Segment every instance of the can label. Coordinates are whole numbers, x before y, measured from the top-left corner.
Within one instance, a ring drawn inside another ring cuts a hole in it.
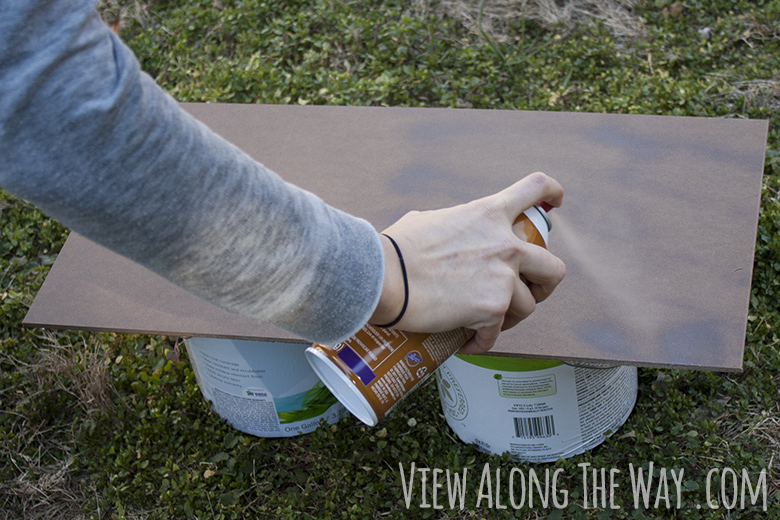
[[[406,332],[401,330],[375,327],[367,324],[348,340],[332,346],[315,344],[307,349],[306,355],[314,370],[342,404],[363,422],[372,426],[388,414],[400,400],[428,378],[443,363],[473,336],[474,331],[462,328],[447,332],[431,334]],[[543,209],[535,206],[522,214],[513,225],[513,231],[519,238],[545,248],[550,224]]]
[[[351,409],[353,413],[367,423],[375,423],[390,412],[401,399],[429,377],[450,355],[456,351],[473,335],[473,331],[463,328],[444,333],[432,334],[410,333],[395,329],[387,329],[366,325],[353,336],[344,342],[332,346],[316,344],[311,347],[307,353],[315,351],[323,355],[329,362],[330,368],[338,370],[348,376],[354,386],[362,395],[376,418],[364,420],[372,412]],[[315,364],[315,369],[327,384],[330,376],[322,373]]]

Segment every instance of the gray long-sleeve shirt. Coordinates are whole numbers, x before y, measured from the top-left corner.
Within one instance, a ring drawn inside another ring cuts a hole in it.
[[[101,21],[91,0],[0,0],[0,187],[30,201],[73,230],[133,260],[211,302],[259,321],[274,323],[309,340],[332,343],[348,337],[368,320],[380,296],[384,267],[380,237],[370,224],[328,206],[314,195],[290,185],[190,117],[142,71],[132,53]]]

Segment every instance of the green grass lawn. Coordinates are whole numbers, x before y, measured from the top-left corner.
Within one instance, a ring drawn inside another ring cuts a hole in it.
[[[235,518],[463,518],[636,519],[653,518],[715,519],[780,518],[780,511],[780,215],[780,1],[528,1],[525,13],[509,2],[414,1],[246,0],[112,0],[102,7],[107,20],[117,25],[145,68],[176,100],[202,102],[413,106],[598,112],[769,119],[770,125],[743,373],[639,369],[639,401],[625,425],[598,448],[553,464],[527,464],[481,453],[457,440],[445,422],[432,379],[376,428],[367,428],[351,417],[298,438],[266,439],[244,435],[223,424],[202,399],[185,352],[175,338],[44,332],[21,328],[21,321],[68,231],[22,201],[0,193],[0,307],[0,518],[188,519]],[[560,469],[558,486],[568,491],[568,507],[511,507],[503,487],[500,510],[480,495],[480,477],[486,464],[507,478],[512,468],[539,474]],[[399,463],[407,470],[412,464],[470,474],[463,510],[439,496],[438,509],[416,487],[412,497],[405,496]],[[651,465],[682,473],[680,497],[670,478],[669,505],[654,494],[636,508],[629,478],[631,467]],[[584,508],[583,465],[621,471],[614,505]],[[728,511],[722,504],[720,476],[732,487],[730,467],[739,485],[746,475],[754,485],[764,471],[768,511],[748,503]],[[706,487],[711,470],[717,470],[709,496]],[[708,500],[721,502],[720,510],[707,508]]]

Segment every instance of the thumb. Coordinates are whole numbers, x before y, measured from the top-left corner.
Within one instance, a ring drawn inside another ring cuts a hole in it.
[[[486,352],[493,347],[501,331],[501,325],[496,325],[495,327],[483,328],[476,330],[474,335],[463,345],[459,351],[462,354],[481,354]]]
[[[506,215],[512,222],[524,211],[543,200],[548,206],[557,207],[561,205],[563,197],[563,188],[557,181],[541,172],[535,172],[488,198],[496,198],[495,202],[502,208]]]

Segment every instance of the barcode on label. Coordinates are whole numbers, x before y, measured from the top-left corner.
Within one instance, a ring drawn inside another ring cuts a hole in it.
[[[517,438],[547,438],[556,435],[554,419],[553,415],[533,417],[514,417],[515,434]]]

